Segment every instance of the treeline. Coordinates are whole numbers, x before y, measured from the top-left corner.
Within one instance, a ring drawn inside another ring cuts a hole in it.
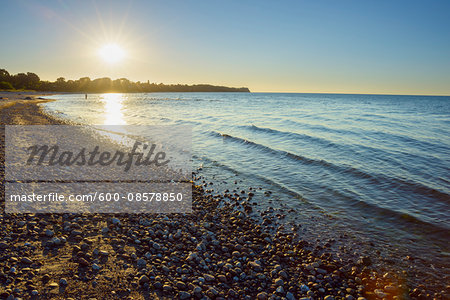
[[[95,93],[118,92],[127,92],[131,93],[138,92],[250,92],[248,88],[236,88],[220,86],[216,86],[205,84],[189,85],[175,84],[167,85],[161,83],[139,82],[133,82],[125,78],[113,80],[106,77],[91,80],[89,77],[84,77],[77,80],[67,80],[62,77],[53,82],[47,81],[42,81],[37,74],[29,72],[12,75],[5,69],[0,69],[0,89],[23,89],[39,91],[54,92]]]

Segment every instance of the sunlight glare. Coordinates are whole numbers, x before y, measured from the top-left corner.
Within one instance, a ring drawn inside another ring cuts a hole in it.
[[[105,61],[109,63],[115,63],[119,62],[124,58],[125,54],[124,50],[118,45],[116,44],[107,44],[100,48],[99,52],[99,56]]]
[[[110,93],[103,95],[104,106],[105,108],[105,116],[104,125],[126,125],[122,111],[123,106],[122,102],[125,100],[122,94]]]

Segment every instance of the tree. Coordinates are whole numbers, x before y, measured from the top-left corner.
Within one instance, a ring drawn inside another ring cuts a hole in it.
[[[19,73],[15,75],[14,75],[12,79],[12,85],[17,89],[24,89],[26,86],[28,76],[24,73]]]
[[[8,71],[4,69],[0,69],[0,81],[2,81],[9,82],[10,80],[10,75]]]
[[[79,79],[75,84],[76,85],[75,89],[77,89],[77,91],[85,92],[90,91],[90,87],[91,79],[88,77],[83,77]]]
[[[66,85],[65,79],[64,77],[61,77],[57,78],[57,79],[55,83],[55,87],[56,91],[65,91]]]
[[[0,90],[12,90],[14,89],[12,85],[11,84],[11,83],[3,81],[0,81]]]
[[[40,79],[38,75],[34,73],[30,72],[27,72],[27,80],[25,86],[28,89],[37,89],[39,85],[40,81]]]
[[[99,78],[92,81],[92,86],[94,90],[94,92],[111,92],[112,86],[112,81],[110,78],[106,77],[102,78]]]
[[[59,77],[55,82],[41,81],[37,74],[30,72],[11,75],[6,69],[0,69],[0,82],[2,82],[2,88],[30,89],[42,91],[77,92],[83,93],[90,92],[100,93],[111,92],[121,92],[125,93],[130,92],[251,92],[246,88],[233,88],[221,86],[215,86],[203,84],[201,85],[186,85],[176,84],[166,85],[162,83],[151,83],[147,80],[146,82],[134,82],[124,78],[120,78],[113,81],[109,77],[100,78],[92,80],[88,77],[83,77],[78,80],[67,80],[63,77]]]

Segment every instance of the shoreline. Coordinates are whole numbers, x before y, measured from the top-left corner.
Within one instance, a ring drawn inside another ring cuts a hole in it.
[[[56,100],[42,98],[54,94],[46,93],[33,93],[11,92],[0,92],[0,125],[7,125],[11,124],[20,125],[24,125],[43,124],[41,125],[59,124],[60,122],[43,113],[41,109],[37,104]]]
[[[217,196],[211,195],[200,186],[193,186],[193,214],[188,216],[176,215],[93,215],[2,215],[2,248],[7,258],[1,262],[5,267],[16,268],[16,276],[10,272],[1,277],[11,281],[9,286],[2,285],[0,296],[14,293],[14,288],[21,288],[20,296],[29,297],[35,289],[39,296],[80,297],[100,297],[115,292],[116,297],[152,298],[156,296],[186,299],[207,296],[212,299],[221,297],[259,299],[282,297],[289,299],[299,299],[303,297],[357,299],[362,296],[368,299],[409,295],[414,298],[428,295],[424,287],[417,290],[408,289],[396,274],[385,274],[372,269],[370,257],[361,257],[359,262],[337,260],[328,250],[308,241],[299,240],[294,234],[278,230],[274,233],[251,216],[251,191],[245,191],[240,195],[235,191]],[[44,114],[38,104],[46,99],[28,100],[20,99],[15,103],[1,109],[1,124],[41,125],[62,124],[57,120]],[[16,281],[18,276],[29,277],[31,271],[33,279]],[[2,131],[2,154],[1,160],[3,165],[3,135]],[[52,241],[56,237],[61,241],[56,244]],[[61,278],[65,279],[68,285],[61,284]],[[108,286],[108,279],[116,283]],[[53,231],[53,235],[46,234],[47,230]],[[22,258],[16,256],[15,252],[21,253]],[[101,268],[95,271],[94,264]],[[98,254],[104,250],[108,254]],[[46,256],[49,252],[56,256]]]

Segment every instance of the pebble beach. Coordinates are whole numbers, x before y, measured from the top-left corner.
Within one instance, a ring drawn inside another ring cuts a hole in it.
[[[359,299],[449,299],[450,287],[444,282],[418,284],[405,279],[415,276],[404,271],[374,264],[376,258],[356,253],[344,256],[329,249],[334,240],[308,240],[298,234],[297,227],[303,224],[295,224],[291,227],[276,225],[277,211],[266,210],[263,215],[255,213],[259,204],[252,199],[257,190],[253,187],[244,186],[217,194],[202,180],[201,176],[194,172],[192,186],[192,214],[4,214],[4,184],[2,184],[2,213],[0,217],[0,298],[5,299],[250,299]],[[43,113],[38,104],[46,100],[44,95],[4,93],[0,95],[0,124],[37,125],[61,124],[61,122]],[[4,128],[2,128],[0,157],[2,181],[4,182]],[[409,264],[415,264],[412,257]]]

